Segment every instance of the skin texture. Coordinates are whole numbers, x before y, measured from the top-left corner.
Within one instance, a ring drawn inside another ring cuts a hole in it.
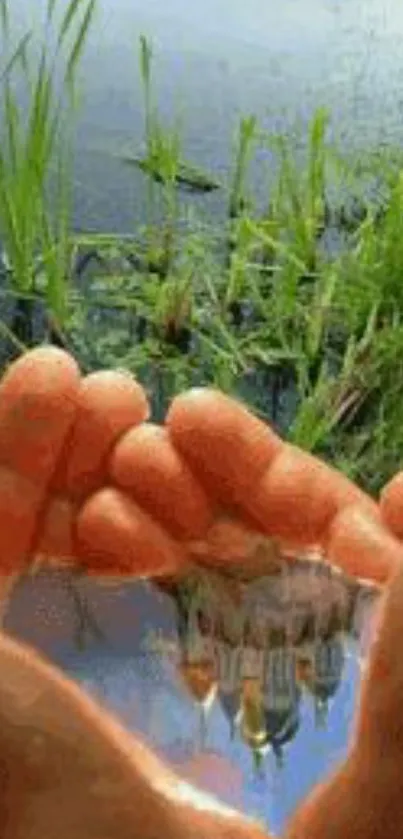
[[[403,477],[397,476],[382,494],[379,506],[329,466],[286,444],[238,403],[212,390],[194,390],[175,398],[162,429],[149,424],[145,394],[133,378],[105,371],[82,378],[72,358],[59,350],[44,347],[26,354],[11,367],[0,385],[0,564],[4,585],[38,554],[42,561],[77,562],[96,575],[180,573],[188,559],[188,541],[206,535],[222,506],[222,498],[243,525],[252,525],[293,545],[322,544],[334,562],[351,573],[383,582],[385,591],[377,633],[364,679],[348,758],[333,776],[318,787],[293,817],[286,834],[289,839],[393,839],[403,834],[403,796],[400,788],[403,769],[403,661],[398,654],[403,632],[403,552],[400,542],[403,531]],[[6,839],[69,839],[115,839],[161,839],[257,839],[263,835],[259,828],[212,805],[199,809],[178,777],[73,684],[30,649],[0,633],[0,836]]]

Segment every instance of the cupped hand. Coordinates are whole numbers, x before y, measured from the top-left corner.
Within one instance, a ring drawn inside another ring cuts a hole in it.
[[[163,428],[146,422],[148,407],[142,388],[127,375],[104,372],[81,379],[75,363],[61,351],[43,348],[29,353],[12,366],[0,387],[0,558],[3,574],[17,573],[33,556],[61,561],[77,561],[91,573],[101,575],[155,575],[179,573],[189,558],[189,545],[208,539],[223,514],[292,546],[321,545],[332,561],[353,574],[385,583],[383,613],[362,688],[355,732],[346,761],[299,809],[289,827],[290,838],[395,837],[403,827],[403,799],[399,791],[403,763],[403,724],[399,721],[403,690],[403,668],[398,657],[403,609],[402,547],[387,526],[383,509],[330,467],[279,439],[272,430],[237,403],[212,390],[191,391],[174,400]],[[261,835],[259,828],[185,800],[190,792],[136,738],[132,738],[70,682],[30,651],[3,636],[0,641],[0,826],[6,839],[50,839],[54,836],[105,837],[141,835],[150,839],[164,833],[171,839],[217,838],[252,839]]]
[[[74,523],[76,513],[87,496],[107,481],[107,459],[116,441],[122,433],[147,418],[149,409],[144,392],[132,377],[117,372],[101,371],[82,378],[76,364],[70,356],[56,348],[42,347],[27,353],[11,366],[0,384],[0,573],[7,575],[21,570],[35,557],[40,556],[65,561],[74,558]]]
[[[109,461],[116,442],[129,430],[144,422],[150,412],[143,389],[128,375],[105,371],[82,378],[71,357],[53,348],[40,348],[25,355],[10,367],[0,386],[0,573],[3,585],[23,571],[32,560],[76,563],[96,574],[161,574],[180,570],[185,550],[154,515],[126,496],[105,487],[110,484]],[[169,839],[205,839],[246,839],[264,836],[259,829],[216,802],[208,802],[158,760],[137,737],[133,737],[57,669],[44,662],[35,651],[0,633],[0,835],[6,839],[71,839],[111,839],[138,836],[151,839],[164,835]],[[109,566],[97,550],[99,532],[93,540],[93,516],[99,521],[104,543],[109,548]],[[118,518],[105,514],[105,494]]]

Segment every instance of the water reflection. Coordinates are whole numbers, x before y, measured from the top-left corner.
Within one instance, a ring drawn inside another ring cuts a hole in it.
[[[228,173],[233,135],[240,117],[254,112],[268,130],[293,132],[297,124],[304,132],[315,108],[324,104],[331,109],[333,131],[345,150],[368,148],[387,143],[401,144],[401,97],[403,70],[400,46],[403,27],[403,12],[396,0],[350,0],[349,4],[327,0],[282,0],[282,4],[259,0],[236,4],[227,0],[207,0],[202,5],[184,0],[155,0],[145,3],[140,0],[99,0],[99,10],[83,65],[83,103],[77,136],[75,221],[78,228],[132,232],[136,225],[144,223],[146,204],[143,178],[136,172],[131,180],[119,158],[122,154],[139,152],[143,137],[142,100],[136,53],[138,36],[144,32],[155,44],[155,93],[164,124],[171,124],[176,115],[181,118],[185,157],[221,178]],[[13,0],[11,5],[18,33],[31,26],[39,28],[47,0]],[[264,153],[251,169],[252,194],[265,204],[273,163]],[[217,194],[203,200],[196,210],[207,220],[222,215],[226,199]]]
[[[229,580],[216,573],[196,570],[182,582],[172,581],[163,584],[164,591],[175,601],[177,609],[177,645],[169,644],[176,662],[177,674],[200,710],[202,731],[206,732],[213,706],[217,702],[228,722],[228,733],[231,740],[237,737],[252,751],[257,768],[269,751],[274,754],[278,767],[283,765],[289,743],[293,741],[301,726],[301,706],[306,700],[313,705],[317,727],[325,727],[329,707],[337,694],[343,678],[348,650],[359,656],[359,642],[365,638],[366,625],[378,595],[377,588],[350,580],[328,564],[307,558],[294,558],[272,569],[271,573],[251,582]],[[153,640],[152,647],[166,654],[169,646],[166,637]]]
[[[22,579],[15,592],[6,622],[7,630],[35,645],[119,717],[128,730],[137,732],[184,776],[227,804],[259,818],[280,834],[294,806],[344,753],[356,697],[356,663],[378,590],[353,582],[322,563],[296,558],[292,561],[271,563],[270,572],[255,578],[226,576],[219,571],[194,570],[185,580],[166,580],[157,587],[145,582],[104,586],[84,578],[72,578],[65,572],[44,572]]]

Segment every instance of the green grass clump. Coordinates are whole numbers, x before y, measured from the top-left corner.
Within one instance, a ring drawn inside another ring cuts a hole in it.
[[[0,148],[0,236],[11,290],[16,300],[12,328],[19,343],[31,344],[34,338],[34,296],[40,294],[50,315],[59,320],[64,319],[68,289],[68,267],[71,243],[70,239],[71,177],[69,162],[72,116],[74,108],[76,72],[95,9],[96,0],[73,0],[63,5],[57,0],[48,0],[42,40],[38,43],[33,32],[28,31],[14,44],[10,0],[0,0],[0,30],[3,46],[0,98],[2,132]]]
[[[126,366],[138,375],[149,389],[156,417],[161,417],[175,392],[196,384],[213,384],[244,400],[294,442],[330,460],[375,493],[401,463],[403,448],[403,398],[400,385],[402,371],[403,169],[400,151],[378,150],[351,160],[328,143],[329,116],[323,108],[313,114],[303,156],[291,137],[269,136],[251,115],[242,120],[235,140],[233,162],[226,179],[217,179],[185,159],[178,127],[164,127],[152,99],[152,47],[144,37],[140,43],[140,70],[144,93],[144,150],[117,151],[124,165],[133,164],[143,172],[147,187],[143,227],[129,236],[77,233],[72,228],[70,162],[77,68],[95,9],[95,0],[73,0],[59,17],[57,0],[48,4],[47,25],[56,32],[54,53],[50,56],[47,37],[29,62],[30,32],[12,48],[8,1],[1,0],[3,34],[9,49],[2,73],[3,142],[0,152],[0,236],[9,261],[4,290],[16,300],[15,318],[2,326],[4,334],[13,334],[19,347],[38,339],[33,335],[33,309],[40,301],[48,322],[47,336],[64,344],[76,354],[85,369]],[[262,151],[270,155],[266,208],[257,207],[249,182],[249,166]],[[213,189],[221,191],[225,209],[219,222],[206,220],[202,204]],[[23,79],[28,89],[28,118],[23,118],[15,91],[15,77]],[[196,206],[184,200],[183,187],[198,197]],[[66,95],[56,95],[56,77]],[[151,221],[157,207],[162,222]]]

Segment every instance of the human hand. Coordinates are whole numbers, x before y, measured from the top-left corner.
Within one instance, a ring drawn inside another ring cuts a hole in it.
[[[125,378],[125,387],[137,393],[123,422],[104,421],[115,401],[111,398],[85,415],[82,454],[72,427],[82,404],[83,381],[69,358],[42,350],[25,357],[11,370],[0,393],[0,462],[5,465],[0,491],[0,535],[11,521],[0,555],[8,560],[8,570],[18,569],[31,553],[76,558],[93,574],[154,574],[179,572],[188,559],[188,543],[206,536],[224,506],[237,520],[291,544],[322,544],[333,561],[355,574],[385,582],[396,574],[403,556],[399,543],[383,528],[376,505],[337,473],[305,454],[284,444],[266,427],[233,401],[211,391],[191,392],[175,399],[163,429],[141,424],[147,412],[144,396],[136,384]],[[7,676],[0,683],[0,759],[5,837],[51,837],[65,825],[65,835],[87,836],[141,835],[152,838],[163,829],[169,837],[258,837],[259,829],[182,801],[178,781],[135,739],[131,739],[69,682],[16,643],[2,638],[0,645],[0,667]],[[361,703],[359,731],[346,762],[326,786],[316,792],[290,825],[290,837],[319,836],[379,835],[385,824],[385,807],[397,803],[398,753],[387,765],[386,785],[380,784],[376,766],[368,773],[368,757],[379,760],[378,718],[384,721],[385,737],[393,719],[389,712],[379,715],[386,701],[383,693],[373,707],[379,659],[386,661],[396,623],[393,610],[400,596],[398,580],[390,588],[385,631],[373,655]],[[371,829],[377,825],[378,833],[356,833],[355,825],[368,827],[368,813],[362,805],[361,787],[375,803]],[[399,703],[392,665],[386,699]],[[76,462],[76,480],[65,477]],[[26,428],[27,415],[36,422]],[[60,452],[68,439],[70,448]]]
[[[36,556],[57,561],[70,561],[75,558],[74,537],[75,516],[86,497],[106,481],[108,456],[120,434],[148,417],[148,404],[142,388],[130,376],[110,371],[101,371],[82,378],[73,359],[58,349],[48,347],[36,349],[19,358],[9,369],[0,384],[0,573],[5,577],[20,571]]]
[[[242,527],[255,529],[290,545],[322,544],[336,563],[342,563],[350,573],[383,581],[391,571],[389,554],[380,551],[375,562],[355,550],[351,535],[356,533],[358,509],[367,509],[373,519],[379,515],[376,504],[343,476],[315,458],[283,442],[265,424],[251,415],[243,406],[212,390],[194,390],[175,399],[163,428],[146,422],[150,409],[144,391],[131,376],[106,370],[81,378],[73,360],[59,349],[39,348],[23,356],[11,368],[0,386],[0,572],[15,572],[34,557],[60,562],[79,562],[90,572],[101,575],[145,574],[151,576],[180,571],[189,556],[189,547],[217,532],[224,512]],[[338,546],[343,535],[341,555]]]
[[[201,798],[154,757],[137,739],[133,738],[56,669],[44,663],[34,651],[0,633],[0,834],[7,839],[51,839],[55,837],[131,837],[139,835],[151,839],[164,832],[168,839],[186,839],[190,832],[195,839],[209,835],[247,839],[251,833],[238,815],[220,815],[220,805],[200,805]],[[124,560],[124,570],[132,575],[177,570],[181,550],[156,521],[129,499],[111,496],[111,504],[122,502],[126,519],[120,524],[113,519],[112,533],[108,528],[108,516],[103,519],[105,490],[96,491],[108,482],[108,456],[120,434],[147,418],[148,408],[143,390],[129,377],[113,373],[100,373],[81,379],[72,359],[56,350],[39,349],[24,356],[10,368],[0,387],[0,568],[4,581],[21,571],[33,557],[60,562],[79,562],[94,573],[119,573],[114,561],[107,567],[98,564],[97,545],[92,544],[91,520],[98,515],[106,545],[113,545],[112,557],[119,558],[121,541],[134,531],[134,548]],[[89,530],[84,516],[79,528],[75,526],[89,503]],[[252,836],[261,835],[256,827]]]

